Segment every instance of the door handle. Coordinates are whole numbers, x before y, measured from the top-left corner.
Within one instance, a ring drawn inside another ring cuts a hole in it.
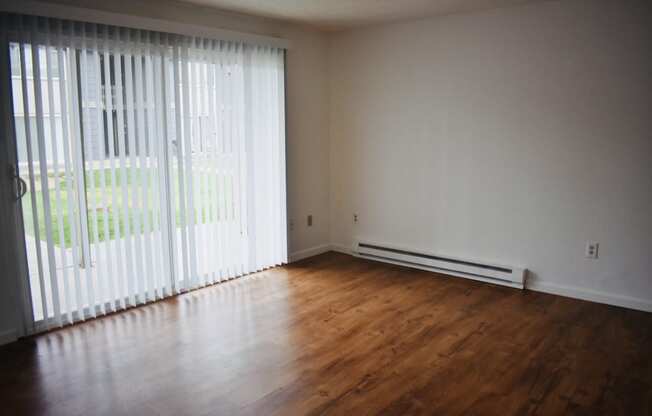
[[[17,201],[21,199],[27,192],[28,188],[27,184],[24,179],[23,179],[19,176],[15,176],[17,183],[17,192],[15,197]]]
[[[28,186],[26,182],[19,176],[17,166],[13,165],[9,165],[9,175],[14,184],[15,193],[14,194],[14,200],[17,201],[21,199],[28,191]]]

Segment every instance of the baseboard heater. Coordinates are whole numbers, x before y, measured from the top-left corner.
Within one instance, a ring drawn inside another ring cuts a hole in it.
[[[354,246],[354,254],[360,257],[425,270],[506,286],[523,289],[525,282],[526,269],[511,266],[499,265],[428,253],[418,252],[402,248],[367,242],[356,242]]]

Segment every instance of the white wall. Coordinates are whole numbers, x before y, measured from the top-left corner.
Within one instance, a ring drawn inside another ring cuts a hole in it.
[[[289,40],[291,44],[287,54],[287,154],[288,176],[288,214],[295,224],[289,236],[290,253],[302,252],[317,246],[328,246],[329,240],[329,173],[328,118],[327,35],[278,21],[225,13],[212,9],[164,0],[131,0],[127,2],[96,0],[53,0],[49,2],[119,13],[148,17],[264,35],[278,36]],[[16,310],[12,276],[7,273],[0,277],[0,344],[4,333],[11,334],[18,324],[18,315],[11,312]],[[306,227],[306,217],[309,213],[313,215],[313,227]]]
[[[649,1],[562,0],[362,29],[332,36],[330,47],[331,209],[331,242],[348,247],[358,237],[452,255],[524,266],[531,270],[531,283],[539,289],[652,310],[652,8]],[[584,259],[584,244],[589,240],[600,242],[600,259]],[[354,211],[361,217],[357,226],[351,221]]]

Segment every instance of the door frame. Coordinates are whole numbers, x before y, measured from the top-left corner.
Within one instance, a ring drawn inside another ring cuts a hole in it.
[[[12,101],[13,97],[10,61],[9,43],[6,31],[0,31],[0,90],[8,92],[0,97],[0,122],[2,126],[0,144],[0,212],[2,212],[2,222],[3,236],[0,240],[0,248],[2,255],[0,262],[4,274],[8,278],[1,284],[6,286],[4,290],[4,296],[8,297],[6,314],[14,326],[15,337],[20,337],[28,335],[34,331],[34,320],[30,292],[26,245],[24,237],[24,228],[21,199],[17,199],[16,190],[16,177],[18,173],[18,158]]]

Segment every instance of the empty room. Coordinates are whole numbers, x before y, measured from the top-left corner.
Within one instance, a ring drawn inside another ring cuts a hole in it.
[[[0,414],[10,416],[253,415],[652,415],[652,2],[643,0],[0,0]]]

